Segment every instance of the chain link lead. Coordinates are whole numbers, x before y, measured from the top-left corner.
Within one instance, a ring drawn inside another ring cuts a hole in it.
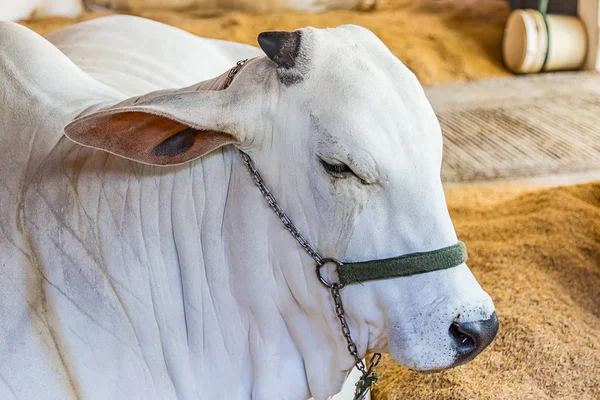
[[[278,203],[274,196],[266,186],[261,176],[254,166],[253,162],[248,155],[240,151],[241,157],[252,177],[254,182],[269,205],[275,213],[282,223],[301,246],[313,259],[319,266],[322,265],[323,258],[308,242],[294,225],[289,217],[285,213]]]
[[[324,259],[309,243],[298,230],[280,206],[274,196],[266,186],[261,176],[255,167],[250,157],[245,153],[240,151],[241,157],[251,175],[254,182],[272,210],[273,210],[284,226],[305,251],[311,256],[316,263],[317,274],[323,285],[330,289],[331,295],[334,301],[336,315],[340,323],[342,333],[347,343],[347,347],[349,354],[353,357],[355,366],[361,373],[361,377],[356,384],[354,400],[361,400],[365,398],[373,384],[377,382],[378,376],[374,369],[378,364],[381,358],[381,354],[375,353],[370,360],[368,370],[359,355],[357,347],[352,338],[350,329],[346,319],[346,315],[344,310],[340,292],[343,285],[339,283],[330,283],[324,280],[320,272],[320,268],[328,262],[333,262],[339,265],[343,265],[339,261],[330,258]],[[241,60],[229,72],[224,88],[229,87],[234,77],[248,60]]]
[[[223,88],[223,90],[228,88],[231,84],[235,76],[247,61],[249,59],[245,59],[237,62],[235,67],[234,67],[230,70],[228,74],[227,79]]]
[[[362,400],[370,390],[373,384],[377,383],[378,375],[373,369],[378,365],[381,358],[381,353],[374,353],[369,363],[369,367],[367,370],[364,363],[359,356],[357,347],[351,337],[350,329],[347,323],[340,292],[341,287],[337,282],[331,285],[330,290],[335,306],[335,312],[340,322],[342,333],[347,343],[347,348],[350,355],[354,358],[355,366],[361,373],[361,378],[357,381],[354,400]]]

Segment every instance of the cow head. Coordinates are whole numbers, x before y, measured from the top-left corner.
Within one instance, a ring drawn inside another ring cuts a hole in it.
[[[67,127],[66,135],[78,142],[145,163],[169,165],[190,161],[226,144],[233,144],[250,155],[269,186],[309,241],[325,256],[345,261],[360,261],[394,257],[411,252],[428,251],[454,244],[458,241],[447,209],[440,179],[442,137],[438,121],[417,79],[372,32],[354,25],[322,30],[307,28],[291,32],[262,33],[258,40],[267,56],[249,60],[227,89],[203,91],[194,87],[151,94],[81,118]],[[465,264],[453,268],[412,276],[369,282],[344,288],[342,293],[354,338],[362,354],[368,350],[389,351],[399,363],[416,370],[435,370],[456,366],[472,359],[494,339],[498,325],[492,301],[477,282]],[[325,321],[321,326],[338,346],[340,364],[348,370],[352,365],[325,289],[318,283],[310,257],[304,257],[305,280],[286,282],[304,309]],[[284,262],[285,268],[299,268]]]
[[[255,155],[261,166],[278,165],[279,173],[267,175],[287,197],[301,197],[295,206],[300,209],[308,231],[322,253],[342,260],[357,261],[387,258],[413,252],[433,250],[456,243],[457,239],[446,205],[441,183],[442,135],[437,119],[416,77],[368,30],[354,26],[326,30],[306,29],[290,32],[269,32],[258,37],[261,47],[275,64],[276,73],[271,77],[277,88],[272,118],[272,134],[260,139],[268,142]],[[354,314],[356,320],[367,321],[370,349],[389,350],[399,363],[414,369],[425,370],[448,368],[471,360],[493,340],[499,326],[491,299],[481,288],[464,263],[451,269],[407,277],[384,280],[346,288],[347,309],[365,311],[372,307],[372,314]],[[311,188],[300,192],[296,187]]]

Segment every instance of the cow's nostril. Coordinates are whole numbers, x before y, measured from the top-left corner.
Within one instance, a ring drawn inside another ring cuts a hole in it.
[[[460,354],[464,354],[469,353],[476,349],[476,345],[475,338],[467,331],[457,322],[455,320],[452,324],[449,330],[450,334],[453,339],[455,343],[457,352]]]
[[[495,337],[498,330],[498,321],[495,311],[490,318],[486,320],[471,322],[462,322],[458,320],[453,322],[449,329],[449,333],[455,344],[455,349],[457,354],[454,366],[463,364],[471,360],[476,356],[492,342]]]

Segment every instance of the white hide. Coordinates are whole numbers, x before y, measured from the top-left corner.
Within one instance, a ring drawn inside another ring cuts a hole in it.
[[[75,17],[81,13],[83,9],[83,5],[82,0],[0,0],[0,20],[8,20],[13,21],[30,18],[32,16],[41,17],[56,16]]]
[[[313,263],[281,225],[254,186],[233,145],[224,147],[187,165],[163,168],[140,164],[75,144],[63,136],[63,127],[76,117],[149,91],[190,85],[227,71],[238,59],[252,57],[229,89],[215,96],[232,96],[229,112],[221,115],[223,126],[235,126],[243,140],[238,146],[250,154],[287,211],[307,238],[324,254],[352,262],[444,247],[456,241],[440,182],[441,138],[438,124],[415,77],[366,29],[349,26],[328,30],[303,29],[303,54],[308,74],[302,83],[286,87],[279,81],[274,64],[253,47],[199,38],[163,24],[132,17],[116,16],[89,21],[50,35],[48,39],[64,53],[28,29],[9,22],[0,24],[0,185],[0,399],[257,399],[322,400],[339,391],[351,363],[328,294],[315,277]],[[479,286],[465,265],[447,270],[347,287],[342,291],[352,331],[361,356],[369,349],[389,349],[397,361],[416,370],[450,367],[454,357],[447,329],[458,313],[465,322],[488,318],[494,311],[490,298]],[[353,177],[336,180],[326,174],[315,156],[347,163],[368,185]],[[208,122],[199,106],[197,125]]]

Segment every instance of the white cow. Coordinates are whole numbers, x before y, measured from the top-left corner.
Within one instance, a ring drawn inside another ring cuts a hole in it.
[[[197,37],[165,25],[135,17],[115,16],[86,22],[49,35],[48,40],[13,22],[0,23],[0,263],[0,399],[307,399],[322,400],[339,391],[352,363],[327,290],[318,281],[312,261],[270,210],[241,161],[237,148],[249,154],[282,205],[305,236],[324,255],[348,261],[392,257],[411,252],[434,250],[457,242],[440,181],[442,146],[439,124],[415,76],[369,31],[353,25],[324,30],[306,28],[290,33],[264,36],[262,44],[273,61],[252,47]],[[341,291],[351,330],[361,356],[368,351],[389,351],[399,363],[417,370],[444,369],[470,360],[492,340],[498,326],[492,302],[464,264],[445,270],[348,286]],[[221,90],[228,70],[240,58],[250,58],[226,90]],[[91,149],[65,138],[65,132]],[[183,86],[144,96],[139,94]]]

